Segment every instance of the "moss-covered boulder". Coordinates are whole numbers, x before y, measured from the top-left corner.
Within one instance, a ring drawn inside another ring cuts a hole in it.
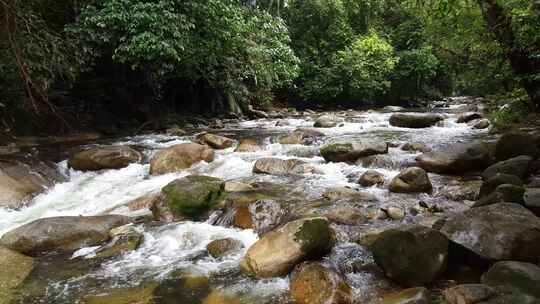
[[[295,303],[302,304],[353,304],[352,289],[338,273],[326,267],[319,263],[313,262],[305,262],[296,267],[291,276],[290,285],[289,283],[291,297],[294,299]]]
[[[370,141],[366,140],[360,141],[340,141],[327,144],[321,147],[320,152],[325,160],[331,162],[354,162],[363,157],[380,154],[384,154],[388,153],[388,143],[377,141]]]
[[[207,146],[194,143],[184,143],[167,148],[156,152],[150,161],[150,174],[155,175],[165,174],[179,171],[180,170],[190,168],[192,165],[201,161],[210,162],[214,161],[214,150]]]
[[[298,264],[303,261],[318,258],[328,253],[331,249],[334,243],[334,234],[330,227],[326,218],[317,217],[295,220],[277,229],[266,234],[259,240],[249,248],[241,264],[242,271],[247,274],[257,277],[274,277],[286,275]]]
[[[132,163],[140,162],[142,159],[142,154],[139,152],[129,147],[123,146],[112,146],[110,147],[101,147],[88,149],[75,154],[69,159],[68,164],[70,168],[83,171],[93,171],[107,169],[118,169],[126,167]]]
[[[225,198],[226,194],[224,190],[224,182],[217,178],[199,175],[191,175],[175,180],[162,188],[163,200],[159,203],[154,205],[152,209],[155,219],[167,221],[172,221],[182,219],[201,219],[208,215],[208,212],[216,208],[219,203]]]
[[[505,184],[509,184],[518,186],[522,186],[523,184],[522,180],[518,176],[510,174],[501,173],[497,173],[488,179],[484,181],[480,189],[479,197],[481,198],[487,196],[493,192],[499,185]]]
[[[32,258],[6,248],[0,246],[0,304],[9,304],[13,297],[13,291],[22,284],[22,283],[28,276],[34,268],[34,263]]]
[[[511,184],[501,184],[489,195],[483,197],[472,206],[477,207],[490,205],[504,202],[511,203],[524,204],[524,196],[525,190],[523,187]]]
[[[419,286],[431,283],[446,270],[448,253],[448,241],[446,237],[438,231],[422,226],[411,226],[398,229],[392,229],[382,232],[371,247],[375,261],[384,271],[388,277],[406,286]]]
[[[529,170],[531,163],[534,160],[529,156],[523,156],[519,156],[495,163],[483,171],[482,176],[483,180],[488,180],[494,176],[499,173],[508,174],[517,176],[522,179],[526,178],[529,174]]]
[[[540,303],[540,267],[534,264],[514,261],[503,261],[495,263],[482,277],[482,283],[493,287],[497,289],[502,289],[503,291],[507,289],[517,291],[517,293],[526,294],[536,298],[536,303]],[[520,302],[511,302],[514,303],[522,303]]]
[[[497,161],[502,161],[519,156],[524,155],[529,156],[533,158],[537,158],[540,154],[540,152],[536,144],[535,136],[522,132],[510,132],[501,136],[501,137],[496,143],[494,155]]]
[[[402,193],[413,193],[426,192],[428,193],[432,191],[432,185],[426,172],[426,171],[421,168],[417,167],[410,167],[400,172],[397,176],[392,179],[389,185],[389,189],[391,192]]]

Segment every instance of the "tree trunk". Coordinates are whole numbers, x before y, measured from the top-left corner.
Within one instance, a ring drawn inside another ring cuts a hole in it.
[[[530,98],[535,111],[540,111],[540,80],[533,77],[536,74],[540,73],[540,58],[532,56],[532,52],[519,46],[516,40],[512,27],[512,17],[498,4],[496,0],[477,0],[480,6],[488,28],[495,36],[499,43],[504,47],[507,57],[514,72],[520,79],[520,83],[526,91]]]

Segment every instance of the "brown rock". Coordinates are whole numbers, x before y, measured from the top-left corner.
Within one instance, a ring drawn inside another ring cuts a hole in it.
[[[173,146],[169,148],[156,152],[150,162],[150,174],[155,175],[170,173],[189,168],[194,164],[201,161],[212,162],[214,158],[214,151],[210,148],[206,146],[194,143],[186,143]]]
[[[233,146],[235,141],[231,139],[226,137],[208,133],[203,133],[197,137],[197,139],[200,144],[207,145],[215,149],[225,149]]]
[[[76,170],[85,171],[94,171],[106,169],[118,169],[126,167],[132,163],[140,162],[142,159],[142,154],[139,152],[131,148],[123,146],[113,146],[109,147],[100,147],[88,149],[77,153],[70,158],[68,162],[68,166]]]
[[[299,264],[291,275],[290,288],[290,293],[295,302],[299,304],[352,304],[353,300],[351,288],[339,274],[332,270],[325,267],[319,263],[308,263]]]

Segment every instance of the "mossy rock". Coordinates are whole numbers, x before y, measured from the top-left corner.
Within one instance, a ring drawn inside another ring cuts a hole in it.
[[[21,254],[6,248],[0,247],[0,304],[9,304],[13,299],[15,289],[19,287],[32,271],[34,267],[34,262],[32,258]]]
[[[83,303],[88,304],[131,304],[135,303],[140,304],[156,304],[154,292],[157,287],[156,283],[149,284],[149,285],[131,288],[125,288],[112,290],[102,295],[96,295],[88,296],[85,298]]]
[[[218,203],[225,198],[226,194],[223,188],[223,181],[217,178],[205,176],[192,175],[173,181],[162,189],[166,206],[170,208],[172,212],[190,218],[197,219],[202,217],[215,207]]]

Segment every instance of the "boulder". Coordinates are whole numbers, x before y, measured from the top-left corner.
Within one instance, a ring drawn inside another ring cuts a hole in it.
[[[380,301],[376,302],[378,304],[431,304],[429,291],[423,287],[414,287],[416,288],[411,288],[396,292],[384,295]]]
[[[483,117],[482,113],[476,112],[467,112],[459,115],[456,121],[458,123],[467,123],[473,120],[483,118]]]
[[[249,204],[237,207],[233,221],[233,226],[245,229],[252,229],[260,235],[262,235],[273,229],[282,223],[286,218],[288,214],[286,210],[282,206],[282,204],[276,201],[267,199],[262,199]]]
[[[366,216],[358,208],[342,206],[340,206],[326,212],[324,216],[330,221],[334,223],[345,225],[359,225],[365,223],[367,220]]]
[[[390,120],[390,125],[398,127],[407,128],[425,128],[433,126],[444,119],[442,115],[431,113],[396,113],[391,116],[389,122]]]
[[[45,218],[39,219],[19,227],[4,234],[0,240],[0,245],[27,255],[35,256],[49,251],[72,252],[84,247],[94,246],[104,242],[110,239],[109,231],[113,228],[130,223],[131,219],[128,217],[117,215],[105,215],[101,216],[70,216]]]
[[[481,198],[486,196],[490,194],[499,186],[503,184],[507,184],[519,186],[522,186],[523,184],[522,180],[518,177],[514,175],[510,174],[501,173],[497,173],[492,176],[483,183],[480,189],[479,197]]]
[[[483,180],[488,180],[494,176],[498,173],[514,175],[522,179],[526,178],[529,173],[529,168],[531,163],[533,159],[529,156],[524,155],[505,160],[494,164],[487,168],[482,174]]]
[[[440,230],[449,240],[482,258],[488,261],[512,260],[536,262],[540,254],[540,219],[521,205],[510,203],[500,203],[492,205],[470,209],[450,217],[445,221]]]
[[[486,144],[482,142],[475,142],[470,144],[457,144],[447,147],[445,151],[434,152],[430,152],[419,155],[416,159],[420,167],[429,172],[432,172],[446,174],[458,174],[478,169],[483,169],[490,165],[491,161],[491,158],[489,150]]]
[[[405,211],[402,208],[390,206],[390,207],[385,208],[381,208],[381,209],[388,217],[389,218],[395,220],[402,220],[406,215]]]
[[[398,229],[392,229],[382,232],[371,247],[373,253],[374,259],[378,266],[382,268],[388,277],[406,286],[417,286],[431,283],[446,270],[448,253],[448,241],[446,237],[438,231],[422,226],[411,226]]]
[[[208,133],[203,133],[199,135],[196,138],[198,142],[199,143],[203,145],[207,145],[215,149],[224,149],[232,147],[235,143],[234,140],[226,137]]]
[[[0,304],[10,304],[13,296],[14,296],[13,291],[22,284],[25,279],[30,275],[34,267],[34,262],[32,258],[6,248],[0,246]]]
[[[319,263],[311,262],[299,264],[292,273],[289,285],[290,293],[293,300],[299,304],[353,304],[352,289],[338,273],[326,267]]]
[[[496,291],[492,288],[486,285],[480,284],[463,284],[459,285],[445,289],[443,293],[444,298],[448,304],[475,304],[488,303],[486,301],[496,296]]]
[[[331,143],[321,147],[320,152],[325,160],[331,162],[354,162],[360,158],[372,155],[388,153],[388,144],[383,142],[367,141],[355,141],[347,142],[347,141]]]
[[[417,143],[406,143],[401,146],[401,150],[405,151],[418,152],[422,152],[424,153],[429,152],[432,150],[430,148],[423,144]]]
[[[254,152],[261,151],[263,147],[259,146],[259,145],[257,141],[253,139],[242,139],[238,145],[235,150],[235,152]]]
[[[319,128],[332,128],[337,126],[337,125],[340,121],[336,116],[330,115],[322,115],[315,120],[314,127]]]
[[[208,244],[206,248],[211,256],[215,258],[219,258],[224,256],[234,251],[235,251],[245,247],[242,242],[238,240],[231,238],[227,238],[223,239],[215,240]]]
[[[325,199],[332,201],[344,200],[357,201],[377,201],[377,197],[371,193],[358,191],[350,188],[344,187],[333,187],[325,190],[322,196]]]
[[[376,185],[380,185],[384,184],[385,180],[385,178],[384,174],[374,170],[368,170],[361,175],[358,181],[359,184],[365,187],[368,187]]]
[[[68,160],[68,166],[76,170],[85,171],[94,171],[106,169],[118,169],[126,167],[130,164],[140,162],[142,159],[142,154],[134,149],[124,146],[113,146],[109,147],[100,147],[88,149],[75,154]]]
[[[300,174],[311,173],[314,171],[314,167],[303,161],[296,159],[287,159],[287,160],[275,158],[261,158],[256,161],[253,168],[253,173],[268,174],[274,175],[293,174]]]
[[[251,185],[246,183],[235,181],[226,181],[224,184],[224,191],[229,192],[245,192],[254,191],[255,189],[256,188]]]
[[[537,145],[533,144],[536,142],[534,136],[523,132],[510,132],[501,136],[497,142],[495,148],[494,156],[497,161],[502,161],[519,156],[524,155],[529,156],[535,159],[540,155],[540,152]]]
[[[319,258],[330,252],[334,242],[334,234],[329,226],[329,222],[324,218],[308,218],[306,219],[301,219],[290,222],[279,228],[266,234],[249,248],[241,264],[241,268],[244,273],[260,278],[282,276],[287,274],[298,264],[302,261]]]
[[[472,201],[476,201],[479,196],[480,189],[483,183],[481,180],[473,180],[461,182],[457,184],[452,184],[445,186],[440,190],[438,192],[439,195],[453,201],[466,201],[464,200]]]
[[[416,167],[412,167],[406,169],[400,173],[392,179],[389,185],[389,189],[391,192],[402,193],[411,193],[426,192],[428,193],[432,191],[432,185],[430,181],[427,173],[421,168]]]
[[[285,145],[303,144],[304,135],[303,132],[296,131],[286,136],[281,136],[278,140],[279,143]]]
[[[210,162],[214,161],[214,150],[207,146],[194,143],[184,143],[161,150],[155,153],[150,162],[150,174],[157,175],[176,172],[180,170],[190,168],[192,165],[201,161]]]
[[[183,219],[201,219],[208,215],[208,212],[216,208],[221,201],[225,198],[224,184],[222,180],[213,177],[196,175],[190,175],[171,182],[162,189],[163,198],[162,202],[154,205],[152,209],[155,218],[166,221],[171,221]]]
[[[524,204],[524,195],[525,189],[520,186],[509,184],[502,184],[497,187],[494,191],[487,196],[483,197],[472,206],[477,207],[489,205],[504,202],[511,203]]]
[[[527,188],[526,190],[525,188],[524,199],[524,203],[526,207],[532,210],[536,211],[540,210],[540,188]]]
[[[472,126],[476,129],[484,129],[488,128],[491,124],[489,120],[487,119],[481,119],[477,121],[472,121],[474,122]]]
[[[494,264],[482,277],[482,283],[497,288],[511,288],[521,293],[529,295],[536,298],[540,303],[540,267],[534,264],[514,261],[502,261]]]
[[[4,161],[0,160],[0,208],[4,207],[9,208],[18,208],[23,206],[25,202],[29,201],[31,197],[54,185],[56,182],[60,182],[64,180],[57,170],[55,165],[47,162],[32,162],[27,164],[15,161]]]

